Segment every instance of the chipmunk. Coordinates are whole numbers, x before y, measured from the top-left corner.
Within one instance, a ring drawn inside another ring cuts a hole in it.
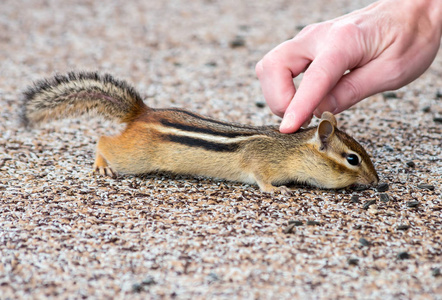
[[[378,175],[368,155],[362,146],[348,135],[338,129],[335,117],[329,112],[324,113],[318,126],[300,130],[292,134],[281,134],[276,126],[249,126],[220,121],[177,108],[154,109],[147,106],[137,91],[126,82],[118,80],[109,75],[88,72],[72,73],[65,75],[57,75],[51,79],[42,80],[35,83],[24,92],[24,100],[21,120],[27,126],[53,119],[68,117],[94,112],[107,119],[128,124],[124,130],[117,136],[101,136],[98,142],[93,170],[103,175],[113,176],[117,173],[130,174],[143,174],[155,171],[165,171],[177,174],[200,175],[242,182],[251,184],[256,183],[263,192],[273,192],[284,187],[281,185],[293,182],[304,183],[321,188],[332,189],[343,188],[354,184],[373,185],[378,183]]]

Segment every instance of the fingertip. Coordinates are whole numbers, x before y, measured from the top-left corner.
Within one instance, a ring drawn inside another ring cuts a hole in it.
[[[259,79],[263,72],[263,69],[262,60],[261,60],[256,64],[255,68],[255,72],[258,78]]]
[[[292,133],[298,130],[303,122],[300,123],[298,118],[296,117],[294,113],[290,112],[285,114],[281,123],[279,129],[281,133]]]

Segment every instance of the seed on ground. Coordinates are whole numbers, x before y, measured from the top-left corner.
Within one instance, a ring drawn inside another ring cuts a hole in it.
[[[437,277],[441,276],[442,274],[440,268],[433,268],[432,271],[432,276]]]
[[[385,203],[388,202],[389,202],[389,198],[388,194],[384,193],[382,193],[378,196],[380,196],[380,201]]]
[[[380,183],[377,187],[377,191],[380,192],[384,192],[389,190],[389,184],[387,183]]]
[[[290,224],[294,224],[296,226],[301,226],[303,225],[303,221],[297,220],[289,220],[288,222],[289,226]]]
[[[352,258],[348,259],[348,264],[351,265],[358,265],[359,261],[359,259],[357,258]]]
[[[260,108],[264,108],[265,106],[265,102],[261,101],[256,101],[255,103],[256,107]]]
[[[393,92],[385,92],[381,95],[383,95],[384,99],[397,99],[398,97],[397,93]]]
[[[369,200],[365,202],[363,206],[363,209],[367,209],[372,205],[376,203],[376,200]]]
[[[360,244],[364,246],[370,246],[371,243],[367,240],[364,238],[360,238],[359,241]]]
[[[370,186],[366,185],[357,185],[353,186],[350,188],[354,191],[364,191],[370,188]]]
[[[320,225],[320,222],[312,220],[308,220],[306,224],[311,226],[315,226]]]
[[[412,201],[408,201],[407,200],[406,205],[411,208],[416,207],[420,204],[420,202],[416,200],[410,200]]]
[[[413,168],[417,165],[412,161],[407,161],[406,164],[408,167]]]
[[[403,225],[399,225],[397,228],[397,230],[401,230],[405,231],[409,229],[410,227],[410,225],[402,224]]]
[[[360,203],[359,198],[359,196],[357,195],[352,195],[350,200],[351,200],[352,203]]]
[[[435,189],[434,185],[426,184],[418,184],[417,187],[421,189],[424,189],[431,190],[431,191]]]
[[[409,256],[408,252],[403,251],[405,252],[400,252],[397,256],[398,259],[403,260],[408,259],[410,258],[410,254]]]

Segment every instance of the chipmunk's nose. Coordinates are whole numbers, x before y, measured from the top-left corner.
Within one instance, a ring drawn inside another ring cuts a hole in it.
[[[379,178],[377,173],[376,172],[375,177],[371,184],[374,186],[376,186],[379,182]]]
[[[365,176],[360,179],[362,180],[358,183],[360,184],[370,186],[377,186],[379,182],[379,178],[377,174],[365,174]]]

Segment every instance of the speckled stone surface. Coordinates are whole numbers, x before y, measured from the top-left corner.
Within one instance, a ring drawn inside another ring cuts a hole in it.
[[[371,1],[237,1],[54,1],[3,0],[0,4],[0,299],[40,298],[109,298],[146,299],[151,298],[216,299],[442,299],[442,289],[442,204],[441,197],[442,163],[441,143],[442,129],[442,51],[430,69],[418,80],[394,93],[373,96],[338,116],[339,125],[363,144],[371,155],[382,181],[388,183],[388,189],[346,190],[331,191],[299,187],[290,196],[264,194],[255,186],[202,178],[155,174],[140,177],[122,176],[114,179],[91,174],[95,143],[99,136],[118,133],[119,127],[95,118],[56,121],[28,131],[19,126],[20,92],[34,80],[72,70],[97,70],[110,73],[133,84],[153,107],[183,107],[220,119],[255,125],[276,124],[280,121],[265,107],[254,69],[256,62],[273,47],[296,34],[306,24],[332,18],[367,5]]]

